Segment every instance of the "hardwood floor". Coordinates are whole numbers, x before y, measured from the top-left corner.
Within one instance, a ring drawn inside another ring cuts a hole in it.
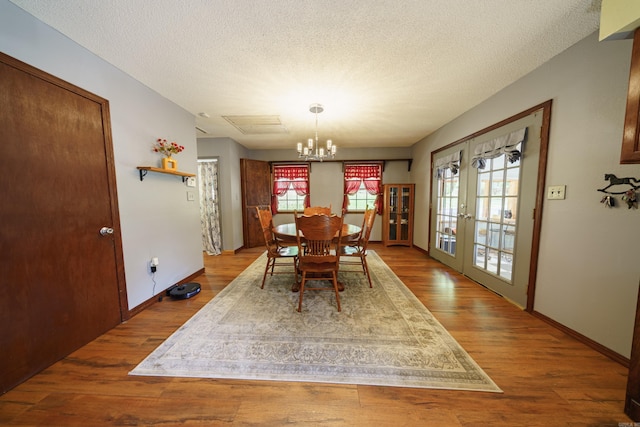
[[[633,425],[623,411],[627,369],[555,328],[519,309],[500,297],[431,259],[416,249],[371,244],[370,249],[375,250],[505,393],[501,394],[477,392],[327,384],[128,376],[128,372],[242,271],[264,250],[258,248],[242,251],[238,254],[205,258],[206,273],[196,280],[202,285],[202,293],[189,300],[164,299],[4,395],[0,397],[0,425],[94,426],[109,425],[236,425],[417,426],[604,426]]]

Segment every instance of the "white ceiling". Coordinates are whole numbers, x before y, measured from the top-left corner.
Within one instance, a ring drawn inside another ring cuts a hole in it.
[[[248,148],[290,148],[314,134],[315,117],[309,110],[310,103],[322,103],[326,110],[318,116],[320,140],[331,138],[339,147],[379,147],[410,146],[598,29],[601,0],[178,0],[11,0],[12,2],[195,115],[197,126],[207,131],[207,135],[197,132],[198,137],[230,137]],[[222,117],[236,115],[278,116],[288,133],[266,134],[243,134]],[[210,118],[197,116],[204,111]]]

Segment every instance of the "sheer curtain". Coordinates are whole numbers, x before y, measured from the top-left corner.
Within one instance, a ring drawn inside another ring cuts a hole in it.
[[[221,246],[220,224],[218,200],[218,165],[217,160],[198,160],[198,176],[200,199],[200,213],[203,250],[209,255],[219,255],[221,252]]]

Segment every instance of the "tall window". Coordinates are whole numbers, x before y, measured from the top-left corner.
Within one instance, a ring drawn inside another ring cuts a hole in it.
[[[309,206],[309,167],[307,163],[303,165],[273,165],[273,191],[271,203],[272,214],[280,212],[291,212],[296,210],[300,211]]]
[[[364,211],[368,205],[370,207],[375,207],[378,214],[382,213],[382,163],[361,163],[359,164],[345,164],[344,169],[344,189],[343,210],[352,212],[357,211]]]

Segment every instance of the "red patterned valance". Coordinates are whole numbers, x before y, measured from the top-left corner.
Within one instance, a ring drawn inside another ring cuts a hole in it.
[[[309,176],[309,169],[307,165],[301,165],[297,166],[273,166],[274,181],[281,180],[286,180],[290,181],[295,180],[308,180]]]
[[[352,164],[348,165],[345,165],[344,172],[344,180],[364,180],[368,179],[381,180],[382,178],[382,168],[380,164]]]

